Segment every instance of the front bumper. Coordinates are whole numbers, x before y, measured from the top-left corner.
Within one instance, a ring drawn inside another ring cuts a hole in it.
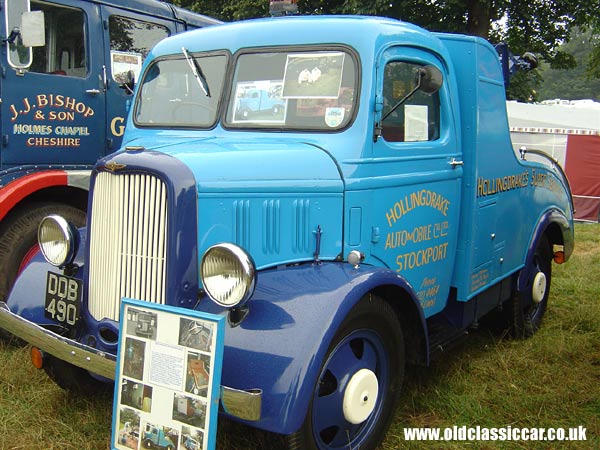
[[[116,356],[77,342],[46,329],[11,312],[6,303],[0,301],[0,327],[10,333],[47,353],[78,367],[111,380],[115,380],[116,370]],[[221,385],[221,403],[225,412],[230,415],[248,421],[257,421],[261,419],[262,391],[258,389],[252,390],[240,390]]]

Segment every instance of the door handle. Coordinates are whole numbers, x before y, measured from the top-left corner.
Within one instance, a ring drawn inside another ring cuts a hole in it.
[[[463,166],[464,164],[465,163],[461,160],[458,160],[454,158],[452,158],[452,160],[448,163],[453,167],[451,168],[455,168],[458,166]]]
[[[98,89],[89,89],[85,91],[86,93],[91,95],[94,96],[100,94],[100,90]]]

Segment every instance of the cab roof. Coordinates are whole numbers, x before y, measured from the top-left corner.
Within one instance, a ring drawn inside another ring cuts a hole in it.
[[[372,55],[375,49],[394,44],[415,46],[429,49],[440,54],[445,53],[443,44],[435,35],[415,25],[393,19],[368,16],[291,16],[234,22],[192,31],[165,39],[154,48],[153,56],[157,57],[170,54],[181,53],[182,46],[191,52],[228,49],[232,54],[242,48],[321,44],[346,44],[357,50],[362,57],[364,52]]]
[[[180,8],[173,5],[168,2],[160,0],[89,0],[96,3],[136,12],[141,12],[158,17],[174,19],[184,22],[195,28],[207,26],[221,23],[219,20]]]

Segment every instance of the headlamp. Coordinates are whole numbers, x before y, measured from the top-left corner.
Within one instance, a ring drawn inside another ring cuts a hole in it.
[[[75,227],[59,215],[48,215],[40,223],[38,229],[38,242],[42,253],[45,259],[51,264],[57,267],[63,268],[71,264],[76,254],[78,245],[78,236]]]
[[[222,243],[210,247],[203,256],[200,267],[200,277],[204,289],[211,299],[223,307],[231,308],[242,305],[252,296],[255,287],[256,271],[252,258],[239,246],[229,243]]]

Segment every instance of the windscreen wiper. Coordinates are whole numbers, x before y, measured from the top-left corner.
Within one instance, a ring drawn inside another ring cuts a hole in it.
[[[194,75],[206,97],[211,97],[209,87],[205,76],[202,71],[200,66],[196,59],[191,56],[188,52],[185,47],[182,47],[182,51]]]

